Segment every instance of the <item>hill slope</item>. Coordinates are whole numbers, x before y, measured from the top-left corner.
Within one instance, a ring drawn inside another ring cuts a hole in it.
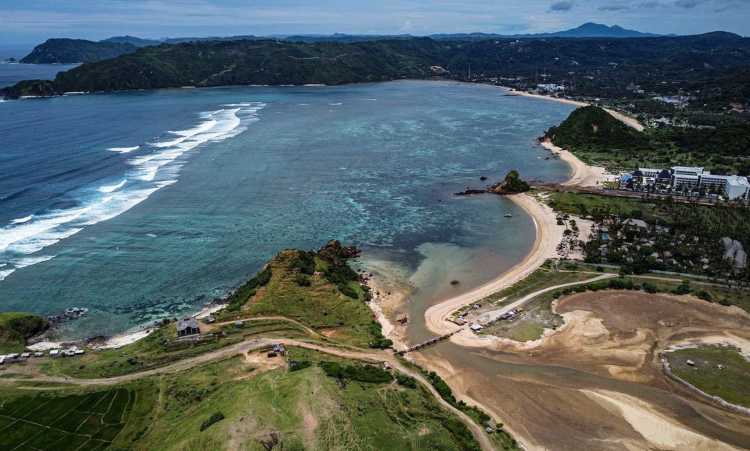
[[[127,53],[131,53],[137,50],[136,46],[128,42],[98,42],[76,39],[50,39],[35,47],[30,54],[21,59],[20,63],[37,64],[59,64],[88,63],[116,57]]]
[[[48,322],[43,318],[29,313],[9,312],[0,313],[0,352],[16,352],[22,350],[26,344],[26,340],[46,330],[49,326]]]

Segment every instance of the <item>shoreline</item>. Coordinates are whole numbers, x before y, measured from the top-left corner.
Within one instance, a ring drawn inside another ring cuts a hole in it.
[[[513,95],[551,101],[580,107],[591,106],[592,104],[587,102],[541,94],[536,94],[509,87],[502,87],[508,91],[509,95]],[[638,120],[624,113],[615,110],[611,108],[600,107],[616,119],[628,126],[640,132],[644,132],[645,128]]]
[[[525,278],[536,270],[547,260],[557,255],[557,246],[562,239],[564,226],[557,226],[556,216],[551,208],[526,193],[505,196],[521,207],[532,219],[536,232],[535,241],[530,251],[523,260],[487,283],[466,293],[451,298],[430,307],[425,312],[425,325],[428,330],[438,335],[443,335],[454,332],[462,327],[447,320],[455,310],[484,298],[494,293],[510,286]]]

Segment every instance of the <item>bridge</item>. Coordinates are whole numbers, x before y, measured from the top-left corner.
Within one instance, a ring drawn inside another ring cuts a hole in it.
[[[433,345],[447,339],[462,329],[458,329],[445,335],[443,335],[434,337],[422,342],[407,348],[407,349],[396,352],[397,355],[403,355],[407,353],[420,350]]]

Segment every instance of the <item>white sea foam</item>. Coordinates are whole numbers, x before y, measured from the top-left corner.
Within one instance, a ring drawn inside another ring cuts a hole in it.
[[[99,192],[104,193],[110,193],[115,191],[121,188],[127,183],[127,179],[123,179],[122,181],[116,184],[112,185],[106,185],[99,188],[98,189]]]
[[[81,205],[73,208],[32,215],[14,220],[5,227],[0,227],[0,261],[4,262],[0,274],[1,281],[18,269],[52,259],[54,255],[35,256],[31,255],[74,235],[88,226],[116,217],[140,203],[160,189],[175,183],[177,174],[182,164],[180,157],[205,143],[222,141],[237,135],[246,129],[246,125],[258,120],[256,113],[266,105],[259,102],[252,103],[248,102],[241,106],[202,113],[202,121],[194,128],[168,132],[179,137],[151,143],[154,153],[132,158],[127,163],[132,167],[117,184],[105,185],[89,191],[97,193],[82,200]],[[120,148],[122,153],[128,153],[136,148]]]
[[[106,150],[119,153],[129,153],[140,149],[140,146],[135,146],[131,147],[113,147]]]
[[[335,102],[333,103],[329,103],[330,106],[340,106],[344,103],[339,102]]]
[[[11,223],[12,224],[21,224],[32,220],[34,216],[32,215],[30,215],[28,216],[12,220]]]
[[[0,270],[0,281],[2,281],[8,277],[8,276],[14,272],[15,272],[15,269],[8,269],[6,270]]]
[[[18,269],[22,268],[50,260],[56,256],[54,255],[41,255],[39,256],[34,256],[17,259],[12,261],[17,270]]]

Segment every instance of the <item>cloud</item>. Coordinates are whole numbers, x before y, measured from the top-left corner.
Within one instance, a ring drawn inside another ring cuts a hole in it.
[[[555,12],[566,12],[571,10],[574,6],[574,2],[565,0],[561,1],[558,1],[551,4],[548,11]]]
[[[690,9],[694,8],[699,4],[701,3],[701,0],[676,0],[674,4],[677,6],[681,8]]]
[[[621,4],[612,4],[608,5],[604,5],[599,7],[598,10],[601,11],[622,11],[629,10],[630,6],[629,5]]]

